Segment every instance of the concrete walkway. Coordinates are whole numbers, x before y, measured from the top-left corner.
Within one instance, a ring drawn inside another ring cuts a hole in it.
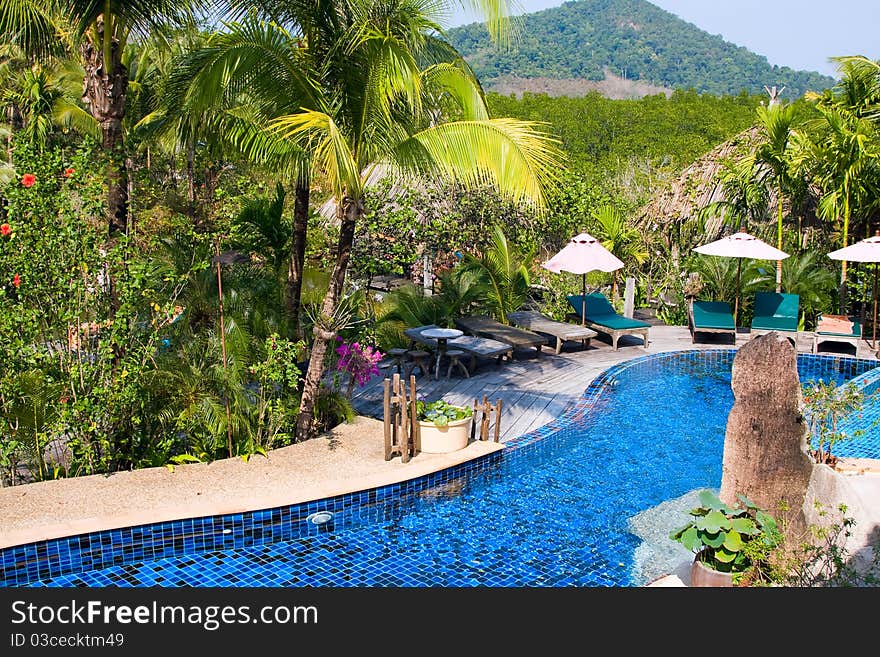
[[[550,351],[539,357],[524,358],[501,366],[486,365],[469,378],[420,382],[419,390],[431,399],[441,396],[453,403],[471,403],[476,395],[503,399],[502,443],[477,442],[454,454],[420,454],[404,465],[398,457],[384,462],[381,421],[367,416],[376,412],[376,393],[381,394],[381,377],[354,397],[355,407],[362,415],[354,424],[342,425],[322,438],[275,450],[267,458],[256,456],[247,461],[236,459],[134,471],[57,480],[0,489],[0,547],[70,535],[153,522],[274,507],[356,491],[424,475],[503,448],[503,441],[542,426],[579,398],[592,379],[611,365],[646,354],[689,349],[713,349],[733,346],[720,341],[693,344],[686,327],[652,326],[648,351],[639,346],[641,340],[623,338],[617,351],[597,338],[589,349],[573,343],[557,356]],[[859,495],[866,505],[873,508],[872,527],[880,527],[880,476],[874,462],[849,463]],[[802,335],[798,350],[809,352],[812,336]],[[863,341],[859,357],[874,358]],[[744,344],[749,334],[739,333],[736,346]]]

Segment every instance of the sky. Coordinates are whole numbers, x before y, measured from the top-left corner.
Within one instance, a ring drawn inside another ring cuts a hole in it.
[[[836,65],[828,60],[831,56],[863,55],[874,60],[880,59],[880,1],[875,0],[744,0],[649,0],[655,5],[712,34],[764,56],[772,64],[800,70],[810,70],[837,77]],[[531,13],[563,4],[563,0],[515,0],[522,10],[514,13]],[[459,9],[451,18],[447,27],[473,22],[475,14]]]

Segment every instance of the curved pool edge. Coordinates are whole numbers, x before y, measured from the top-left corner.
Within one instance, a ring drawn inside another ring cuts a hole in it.
[[[337,498],[415,481],[433,475],[452,474],[470,462],[501,450],[510,452],[532,445],[583,419],[592,409],[609,385],[614,385],[617,375],[648,362],[656,363],[671,359],[733,358],[737,350],[732,348],[675,350],[644,354],[615,364],[598,373],[589,383],[579,398],[564,409],[557,418],[537,428],[503,442],[471,441],[465,449],[445,454],[424,454],[431,460],[411,460],[403,471],[376,473],[349,479],[334,480],[325,485],[242,499],[225,498],[222,503],[142,509],[132,513],[123,513],[40,525],[4,532],[0,539],[0,550],[29,544],[109,531],[127,527],[166,523],[196,518],[218,517],[258,512],[281,507],[320,503]],[[797,353],[799,358],[836,362],[858,362],[873,367],[853,380],[873,375],[880,377],[880,363],[843,355]],[[880,471],[880,459],[844,459],[844,467],[851,472]],[[63,482],[83,482],[91,477],[104,479],[110,475],[93,475],[58,481]],[[112,475],[136,475],[139,470]],[[40,482],[23,486],[42,485],[56,482]],[[143,469],[165,472],[162,467]],[[183,469],[204,464],[178,466]]]
[[[469,444],[479,446],[464,457],[464,449],[450,457],[459,461],[438,467],[436,461],[420,464],[431,471],[416,474],[411,471],[392,482],[365,489],[365,479],[349,481],[348,491],[337,495],[272,506],[270,501],[254,507],[220,514],[202,514],[191,508],[176,518],[156,519],[154,508],[150,519],[135,526],[129,523],[110,528],[44,538],[0,546],[0,567],[7,571],[13,565],[27,564],[20,582],[6,585],[27,585],[51,574],[42,572],[48,554],[57,560],[60,551],[66,567],[71,567],[67,551],[84,550],[89,561],[81,567],[97,568],[116,564],[133,529],[143,544],[149,542],[149,555],[140,545],[140,552],[125,558],[155,558],[166,555],[162,550],[194,549],[203,550],[236,547],[235,538],[241,532],[265,522],[265,527],[283,525],[284,531],[291,532],[289,525],[299,525],[302,532],[315,532],[317,528],[308,526],[308,514],[326,510],[336,513],[353,506],[357,514],[360,505],[367,506],[416,494],[424,494],[436,489],[441,491],[456,478],[494,467],[500,462],[504,453],[532,445],[585,417],[621,372],[649,361],[658,363],[671,358],[732,358],[736,349],[662,351],[641,356],[614,365],[598,373],[590,382],[578,400],[562,412],[558,418],[540,427],[502,443],[480,442]],[[818,359],[822,362],[858,361],[876,368],[876,362],[842,356],[798,354],[799,358]],[[271,534],[271,529],[262,529],[262,540],[284,540]],[[30,576],[35,569],[40,569],[41,578]],[[181,535],[189,537],[190,543],[182,543]]]

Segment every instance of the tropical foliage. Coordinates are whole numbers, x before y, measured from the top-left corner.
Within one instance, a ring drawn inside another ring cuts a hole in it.
[[[229,3],[223,21],[198,24],[198,11],[222,6],[211,2],[43,2],[12,0],[0,4],[0,64],[6,157],[0,167],[0,461],[4,483],[258,454],[314,435],[355,414],[348,395],[378,372],[380,353],[406,344],[405,327],[428,324],[451,327],[462,314],[486,314],[506,322],[510,312],[527,305],[564,319],[565,295],[579,290],[580,278],[550,274],[539,265],[582,230],[597,236],[626,266],[614,274],[592,273],[587,284],[618,296],[622,277],[636,277],[636,302],[651,303],[661,291],[677,301],[662,317],[681,322],[688,281],[702,284],[701,294],[733,299],[738,262],[697,257],[689,249],[713,226],[723,233],[744,227],[790,252],[775,277],[769,263],[742,262],[741,281],[746,319],[750,292],[776,286],[800,295],[805,326],[831,307],[838,280],[852,299],[847,311],[862,311],[869,287],[862,267],[836,269],[826,252],[872,233],[880,188],[877,132],[880,65],[864,58],[842,58],[839,84],[780,107],[762,108],[756,95],[718,96],[683,90],[633,100],[484,94],[482,83],[441,29],[444,6],[429,0]],[[725,160],[694,221],[675,230],[636,223],[635,216],[677,173],[721,143],[746,131],[755,135],[754,148]],[[471,2],[489,15],[493,36],[503,43],[507,2]],[[564,12],[583,12],[581,3],[568,3]],[[393,289],[379,295],[377,280]]]

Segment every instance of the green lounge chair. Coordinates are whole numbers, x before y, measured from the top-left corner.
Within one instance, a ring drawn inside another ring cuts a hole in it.
[[[648,349],[649,340],[648,335],[650,324],[617,314],[609,301],[603,294],[597,292],[585,295],[570,295],[566,298],[573,311],[567,317],[572,320],[581,321],[583,312],[583,322],[587,327],[611,337],[613,349],[617,351],[619,338],[625,335],[636,335],[642,337],[645,349]]]
[[[762,292],[755,293],[754,317],[750,329],[750,337],[773,331],[785,334],[797,344],[799,316],[799,295],[786,293]]]
[[[852,323],[852,329],[849,333],[839,332],[832,330],[823,330],[823,315],[819,314],[817,321],[817,328],[814,334],[812,349],[812,353],[818,353],[820,343],[825,342],[840,342],[850,344],[854,346],[857,356],[859,342],[862,337],[862,328],[858,318],[850,315],[847,319]]]
[[[695,301],[690,305],[690,315],[692,342],[696,342],[696,333],[709,333],[730,334],[736,340],[736,329],[730,304],[723,301]]]

